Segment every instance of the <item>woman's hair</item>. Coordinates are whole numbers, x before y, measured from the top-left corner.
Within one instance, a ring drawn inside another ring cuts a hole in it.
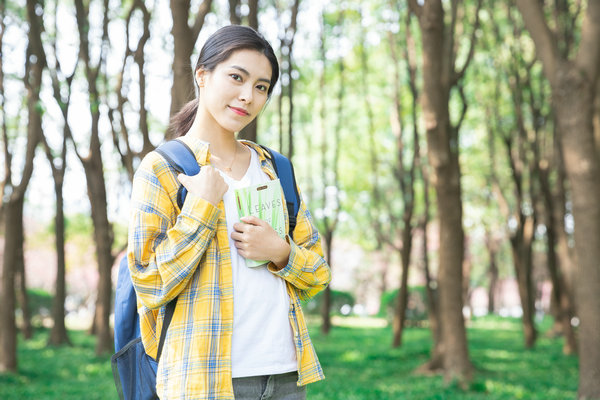
[[[279,78],[279,65],[273,49],[267,40],[259,33],[251,27],[238,25],[230,25],[221,28],[211,35],[207,40],[201,50],[194,71],[194,75],[197,70],[201,68],[207,71],[212,71],[221,63],[227,60],[235,51],[242,50],[255,50],[265,55],[270,63],[272,70],[270,85],[267,93],[269,98]],[[179,112],[172,117],[170,127],[176,137],[183,135],[188,132],[191,127],[195,117],[198,105],[198,98],[186,103]]]

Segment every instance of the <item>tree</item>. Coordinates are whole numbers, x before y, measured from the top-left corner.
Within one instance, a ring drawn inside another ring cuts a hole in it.
[[[396,38],[392,33],[388,31],[388,36],[390,44],[390,54],[394,65],[393,104],[391,116],[391,126],[396,141],[397,155],[397,161],[392,169],[393,175],[399,187],[403,205],[402,218],[402,223],[398,223],[400,218],[390,218],[394,225],[401,227],[399,245],[394,248],[399,251],[402,266],[401,283],[393,324],[393,347],[399,347],[402,342],[402,334],[405,322],[408,299],[408,279],[412,247],[414,225],[413,220],[416,198],[415,184],[417,171],[421,163],[417,111],[417,103],[419,95],[416,76],[417,67],[415,42],[410,29],[410,13],[407,12],[405,22],[406,45],[404,47],[404,57],[407,62],[408,87],[410,88],[410,123],[404,123],[402,116],[403,112],[400,98],[401,84]],[[406,137],[406,132],[410,129],[402,128],[409,125],[412,130],[412,152],[411,161],[407,169],[405,160],[408,146],[410,142]]]
[[[447,380],[457,380],[463,384],[471,380],[472,368],[468,353],[466,334],[462,312],[463,303],[462,299],[464,236],[462,224],[462,209],[458,139],[459,128],[466,112],[466,103],[463,96],[463,109],[456,126],[451,125],[449,103],[452,88],[456,88],[462,97],[462,79],[474,52],[475,33],[479,24],[478,16],[482,1],[478,1],[475,7],[475,19],[467,53],[467,57],[462,68],[457,69],[455,64],[457,51],[456,27],[463,15],[459,15],[458,1],[450,2],[450,17],[446,18],[444,6],[441,0],[428,1],[421,3],[415,0],[409,1],[410,9],[418,19],[421,32],[423,56],[423,80],[422,103],[427,140],[429,162],[432,168],[431,180],[435,189],[440,226],[439,275],[439,311],[443,344],[443,371]]]
[[[193,68],[190,67],[190,59],[193,52],[197,38],[204,24],[205,17],[211,10],[212,0],[203,0],[199,7],[192,25],[189,24],[190,16],[190,0],[170,0],[173,25],[172,26],[172,34],[174,41],[173,80],[171,91],[171,97],[170,116],[174,115],[189,101],[194,98],[194,92],[192,89],[191,78],[193,74]],[[173,137],[174,132],[167,132],[167,140]]]
[[[146,77],[144,71],[145,62],[144,47],[150,37],[150,26],[151,14],[143,0],[133,0],[125,20],[126,31],[125,38],[127,45],[121,70],[117,78],[117,85],[114,91],[117,96],[117,107],[109,107],[108,117],[110,118],[113,141],[127,172],[130,181],[133,181],[136,166],[135,161],[141,159],[156,147],[151,143],[148,122],[148,111],[146,107]],[[126,82],[126,70],[131,58],[137,67],[138,77],[139,109],[138,129],[142,139],[142,148],[138,151],[134,150],[131,145],[129,128],[125,122],[126,116],[126,105],[132,106],[128,96],[130,82]],[[141,13],[143,30],[135,49],[130,46],[131,25],[135,23],[135,13],[138,9]]]
[[[332,268],[331,256],[333,239],[339,220],[340,207],[339,192],[340,188],[339,179],[339,165],[340,143],[343,115],[343,104],[345,92],[345,66],[343,56],[339,57],[337,65],[339,78],[339,85],[337,93],[337,103],[336,122],[333,132],[333,143],[329,144],[328,138],[330,137],[327,130],[326,89],[325,81],[327,65],[326,48],[326,31],[329,17],[323,8],[321,16],[320,54],[322,65],[320,80],[319,103],[319,116],[321,140],[321,193],[322,217],[318,219],[320,232],[322,232],[325,244],[325,259]],[[329,334],[331,327],[330,309],[331,305],[331,289],[328,285],[323,292],[321,333]],[[336,25],[340,26],[344,18],[344,10],[338,10],[336,21]],[[329,152],[333,152],[330,163],[328,159]]]
[[[281,77],[280,81],[281,89],[281,93],[278,97],[278,103],[280,151],[287,155],[288,159],[292,159],[294,152],[293,125],[294,109],[293,92],[294,94],[294,67],[293,48],[297,27],[297,18],[300,0],[293,0],[290,11],[290,20],[288,25],[280,28],[280,65]],[[279,18],[276,19],[281,21],[284,10],[280,9],[280,4],[276,1],[276,8]],[[287,111],[287,116],[284,117],[284,98],[286,99]],[[284,151],[284,140],[287,136],[287,151]],[[284,133],[284,118],[287,119],[286,133]]]
[[[535,44],[537,56],[541,60],[545,75],[551,85],[556,118],[566,171],[571,189],[575,230],[575,250],[577,258],[576,293],[577,309],[581,322],[579,330],[579,398],[600,398],[600,338],[597,333],[600,329],[600,269],[597,264],[600,257],[600,204],[596,200],[600,194],[600,158],[594,138],[593,119],[593,105],[600,67],[600,2],[588,1],[583,18],[579,47],[573,57],[560,52],[561,38],[551,30],[544,14],[543,3],[523,0],[517,0],[517,4],[527,28]],[[570,15],[568,7],[559,7],[556,12],[565,19]]]
[[[238,138],[248,140],[255,142],[257,141],[257,132],[258,122],[257,118],[255,118],[238,133]],[[258,31],[259,30],[258,23],[258,0],[248,0],[248,8],[247,25],[254,29]]]
[[[76,18],[80,44],[79,50],[80,60],[83,64],[89,96],[89,108],[91,117],[90,136],[87,155],[83,155],[72,134],[69,138],[73,144],[74,150],[84,169],[91,208],[91,213],[94,229],[94,238],[99,274],[98,290],[93,325],[93,330],[97,336],[96,354],[113,351],[112,336],[109,323],[112,290],[111,277],[111,270],[114,259],[112,252],[113,234],[112,227],[108,220],[106,188],[99,130],[101,95],[99,87],[100,74],[105,62],[108,37],[108,0],[103,0],[102,16],[100,20],[102,32],[100,52],[97,62],[92,61],[92,50],[90,46],[90,3],[83,0],[75,0]]]
[[[41,39],[41,31],[42,27],[41,18],[36,12],[44,4],[34,0],[27,0],[26,13],[29,24],[28,43],[26,57],[26,67],[24,81],[27,92],[27,109],[28,113],[27,136],[25,159],[21,173],[21,179],[18,184],[12,181],[12,177],[14,172],[8,140],[5,135],[4,146],[5,162],[7,167],[5,184],[9,189],[10,196],[4,199],[3,207],[5,214],[5,244],[2,273],[2,300],[0,304],[0,372],[7,371],[17,371],[17,359],[16,352],[17,344],[15,318],[15,275],[19,266],[24,264],[23,255],[24,234],[23,229],[23,209],[25,193],[33,172],[33,161],[36,148],[39,142],[42,130],[42,112],[40,104],[40,90],[45,61]],[[4,3],[2,3],[3,8],[2,16],[4,16]]]
[[[50,145],[49,141],[45,134],[40,137],[51,169],[54,182],[55,200],[55,238],[57,265],[56,288],[52,308],[53,326],[50,333],[48,343],[52,345],[70,344],[65,324],[66,273],[65,252],[65,226],[63,189],[65,173],[67,168],[67,144],[71,129],[68,119],[72,88],[72,84],[76,71],[76,64],[71,74],[65,74],[58,56],[57,47],[58,23],[58,2],[56,2],[54,12],[54,36],[51,40],[51,45],[55,62],[53,67],[48,65],[47,69],[51,77],[54,97],[62,113],[63,119],[63,130],[62,143],[59,151],[55,151]]]

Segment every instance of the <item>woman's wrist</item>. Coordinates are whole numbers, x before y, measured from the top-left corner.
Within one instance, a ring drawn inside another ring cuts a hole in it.
[[[285,239],[281,239],[282,246],[277,249],[279,250],[275,256],[271,261],[276,266],[278,270],[283,269],[287,265],[291,251],[291,247],[289,243]]]

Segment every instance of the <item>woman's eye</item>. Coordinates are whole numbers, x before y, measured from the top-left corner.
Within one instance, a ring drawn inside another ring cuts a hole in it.
[[[242,79],[242,77],[240,75],[236,74],[230,74],[230,75],[233,79],[237,81],[241,81]]]
[[[265,86],[267,85],[259,85],[258,84],[257,89],[261,91],[265,92],[269,89]]]

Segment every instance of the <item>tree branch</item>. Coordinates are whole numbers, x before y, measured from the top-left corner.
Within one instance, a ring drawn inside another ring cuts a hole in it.
[[[557,61],[559,58],[559,52],[553,34],[548,26],[544,16],[543,6],[541,2],[529,0],[516,0],[517,6],[520,11],[528,31],[536,45],[536,51],[539,58],[542,62],[543,66],[546,71],[546,75],[550,81],[554,81],[557,68]]]
[[[195,19],[193,27],[191,29],[192,33],[192,37],[197,38],[201,30],[204,23],[205,18],[211,10],[212,0],[204,0],[199,7],[199,9]]]
[[[600,54],[600,48],[597,43],[600,39],[600,2],[596,1],[588,1],[586,13],[584,17],[581,33],[581,43],[574,62],[586,73],[587,77],[591,82],[595,82],[599,74]]]
[[[482,0],[478,0],[475,15],[475,20],[473,25],[473,29],[471,33],[470,45],[468,55],[463,65],[455,75],[454,79],[452,83],[454,84],[463,78],[466,70],[472,59],[474,55],[475,44],[476,42],[477,30],[479,29],[480,23],[479,12],[482,6]]]

